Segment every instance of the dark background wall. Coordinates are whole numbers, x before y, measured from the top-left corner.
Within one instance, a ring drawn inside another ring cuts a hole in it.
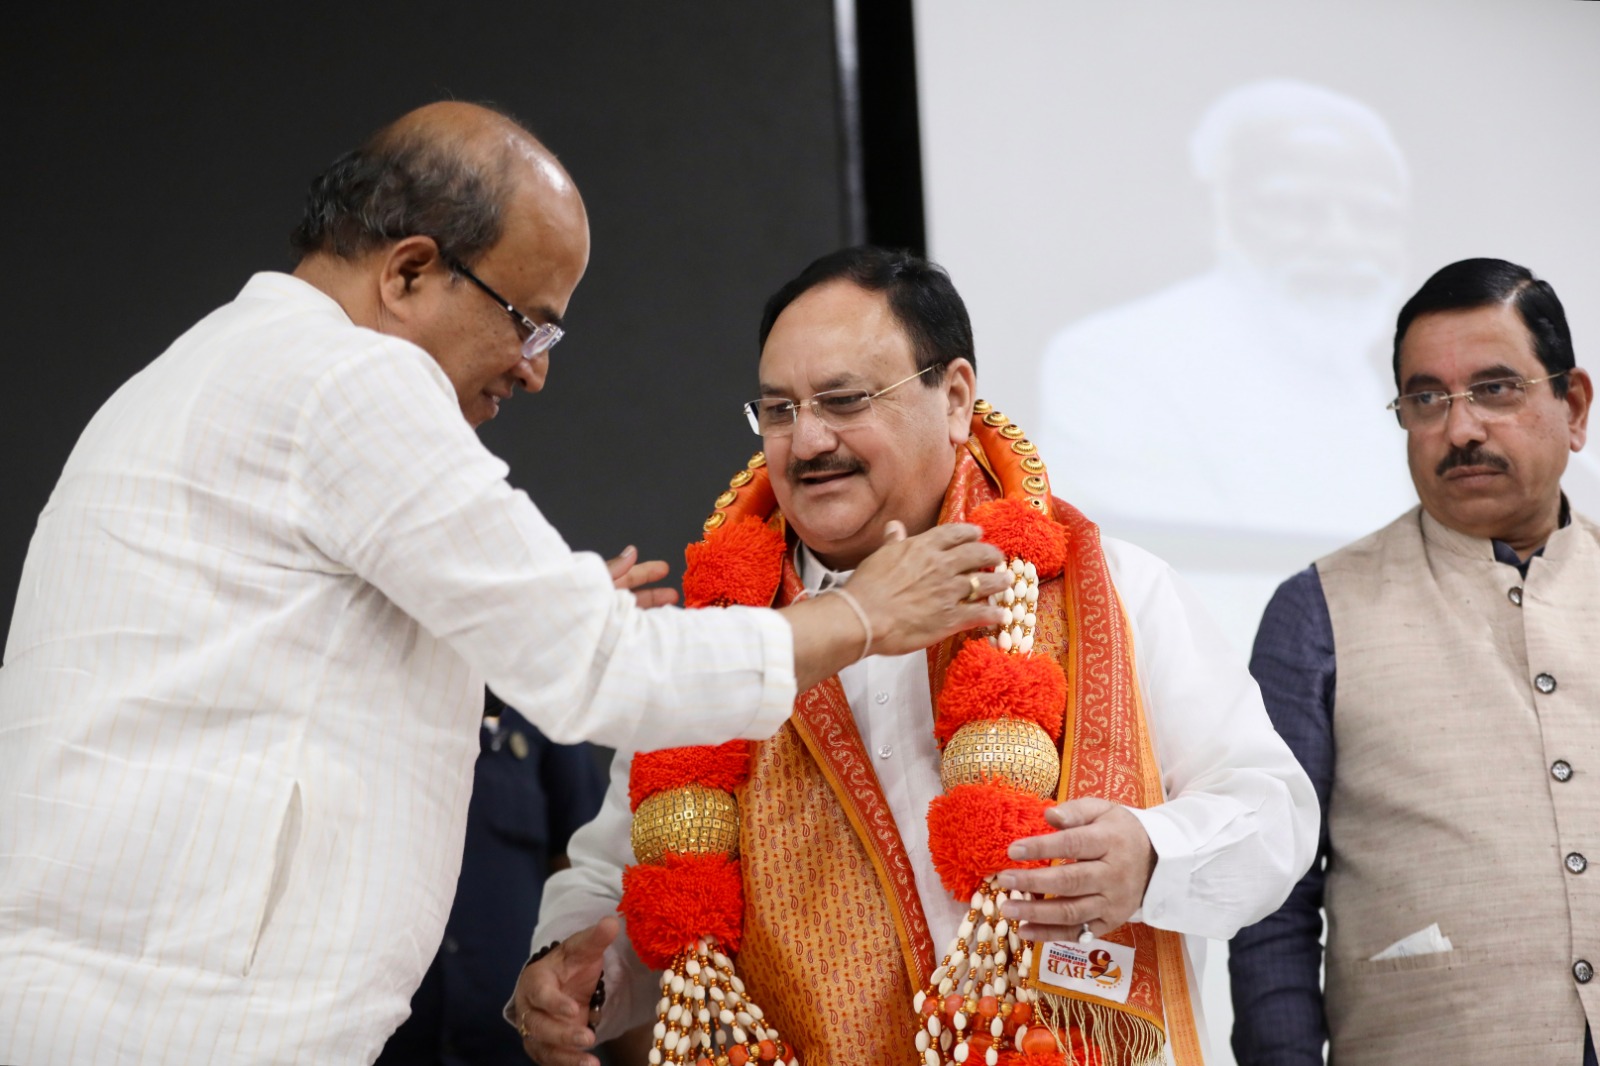
[[[590,207],[594,252],[542,395],[515,397],[482,435],[574,547],[612,554],[630,541],[681,570],[682,552],[729,475],[759,446],[737,410],[755,382],[756,328],[763,298],[813,257],[852,239],[875,217],[883,240],[919,246],[921,201],[914,108],[903,110],[910,71],[909,1],[861,5],[862,62],[870,72],[865,108],[875,147],[866,156],[892,200],[880,211],[862,203],[855,103],[844,93],[831,0],[752,5],[738,0],[488,3],[344,5],[292,1],[197,8],[31,6],[9,17],[2,61],[8,157],[0,176],[7,227],[4,375],[0,401],[0,623],[6,630],[31,529],[79,432],[110,392],[209,310],[231,298],[254,270],[291,268],[286,239],[310,176],[373,129],[415,105],[441,97],[494,101],[520,116],[563,158]],[[880,98],[900,111],[885,120]]]

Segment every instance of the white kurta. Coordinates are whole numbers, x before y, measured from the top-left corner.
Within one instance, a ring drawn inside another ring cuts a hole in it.
[[[1135,813],[1148,833],[1159,859],[1135,920],[1186,934],[1192,1008],[1201,1020],[1198,975],[1204,938],[1226,938],[1277,909],[1314,858],[1320,821],[1318,803],[1308,778],[1269,721],[1256,686],[1196,599],[1168,565],[1138,547],[1109,538],[1103,544],[1113,582],[1131,619],[1139,680],[1168,801]],[[915,881],[938,953],[949,942],[966,911],[946,894],[931,861],[926,823],[927,806],[941,791],[925,653],[896,657],[870,657],[842,671],[839,677],[914,869]],[[545,890],[534,947],[574,934],[617,909],[623,866],[632,862],[627,782],[629,758],[617,757],[602,813],[568,843],[572,868],[554,875]],[[659,987],[623,937],[609,950],[606,962],[607,1002],[600,1031],[603,1038],[647,1019],[655,1008]],[[801,571],[808,589],[818,589],[826,574],[802,551]]]
[[[788,715],[794,692],[791,632],[769,611],[639,611],[593,554],[573,554],[462,419],[449,379],[421,348],[353,325],[334,301],[294,277],[263,273],[120,389],[87,427],[41,517],[28,554],[0,680],[0,1063],[367,1063],[397,1024],[439,943],[456,884],[485,681],[558,742],[589,738],[625,747],[768,737]]]

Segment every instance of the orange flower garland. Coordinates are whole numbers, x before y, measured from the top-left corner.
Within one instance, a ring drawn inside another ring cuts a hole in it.
[[[971,899],[971,907],[944,959],[913,1003],[923,1020],[917,1048],[927,1066],[955,1063],[992,1066],[1060,1066],[1091,1061],[1064,1046],[1050,1027],[1032,1024],[1038,993],[1027,984],[1035,944],[1022,938],[1003,913],[1006,900],[1021,897],[997,888],[992,877],[1003,869],[1049,865],[1042,861],[1018,863],[1007,856],[1014,840],[1053,831],[1043,814],[1053,803],[1060,770],[1059,748],[1068,683],[1057,660],[1047,655],[1033,656],[1039,582],[1060,575],[1066,560],[1065,530],[1037,506],[1011,495],[975,508],[968,519],[984,528],[984,540],[1003,550],[1014,584],[990,601],[1006,608],[1006,620],[985,639],[967,639],[952,661],[937,700],[935,732],[944,755],[941,775],[947,791],[929,805],[930,854],[943,884],[956,900]]]
[[[647,966],[663,971],[654,1046],[648,1055],[651,1066],[798,1066],[798,1061],[748,996],[729,956],[739,949],[743,927],[742,871],[737,857],[738,807],[735,792],[749,778],[749,742],[735,741],[717,746],[693,746],[636,754],[630,772],[630,803],[634,813],[633,841],[637,864],[624,869],[622,910],[632,945]],[[685,600],[689,607],[770,604],[777,590],[785,544],[782,535],[754,516],[714,526],[702,541],[686,549]]]

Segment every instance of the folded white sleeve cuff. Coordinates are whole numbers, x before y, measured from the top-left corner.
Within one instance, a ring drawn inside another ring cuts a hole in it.
[[[1184,832],[1158,807],[1146,809],[1126,808],[1138,819],[1145,830],[1157,857],[1157,862],[1146,889],[1141,906],[1128,920],[1159,928],[1177,929],[1181,919],[1182,901],[1189,896],[1195,860],[1192,844]]]

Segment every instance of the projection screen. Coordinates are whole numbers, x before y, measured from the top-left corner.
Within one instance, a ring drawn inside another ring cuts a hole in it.
[[[1243,660],[1265,603],[1278,583],[1328,551],[1379,527],[1417,502],[1405,466],[1404,435],[1383,405],[1396,393],[1389,362],[1398,307],[1432,271],[1456,259],[1489,255],[1522,263],[1553,284],[1567,308],[1580,364],[1594,369],[1600,345],[1600,204],[1590,183],[1600,170],[1600,4],[1525,0],[1215,0],[1202,4],[1145,0],[915,0],[918,82],[930,254],[948,268],[968,303],[976,330],[980,391],[1038,442],[1055,490],[1115,534],[1167,558],[1201,594]],[[1212,1062],[1231,1063],[1225,968],[1214,944],[1204,977]],[[1593,447],[1573,457],[1564,484],[1575,508],[1600,516],[1600,466]]]

